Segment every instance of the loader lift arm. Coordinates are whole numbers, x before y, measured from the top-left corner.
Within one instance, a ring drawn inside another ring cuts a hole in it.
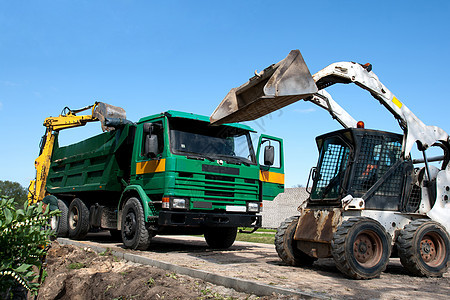
[[[122,108],[113,106],[100,102],[95,102],[94,104],[80,109],[75,110],[65,107],[62,112],[58,117],[49,117],[44,120],[43,126],[46,127],[45,133],[41,140],[38,158],[35,160],[36,178],[30,182],[28,190],[28,203],[31,204],[41,201],[45,197],[46,183],[51,161],[55,140],[61,130],[83,126],[90,122],[101,121],[103,131],[112,130],[105,125],[107,118],[115,118],[126,119],[125,112]],[[79,113],[87,110],[91,110],[91,113],[86,115],[76,115]]]

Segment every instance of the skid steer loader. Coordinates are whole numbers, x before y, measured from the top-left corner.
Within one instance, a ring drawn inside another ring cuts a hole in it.
[[[363,65],[352,62],[343,62],[332,64],[311,76],[309,71],[299,51],[294,49],[285,59],[257,74],[242,86],[232,89],[209,118],[212,124],[252,120],[299,100],[309,101],[328,111],[344,128],[315,138],[320,155],[316,166],[311,169],[307,187],[310,194],[305,208],[299,208],[300,216],[292,217],[280,224],[275,239],[276,251],[285,263],[295,266],[310,265],[319,258],[333,257],[337,267],[347,278],[366,279],[377,277],[385,270],[391,256],[398,255],[404,267],[411,273],[418,276],[438,277],[447,271],[449,258],[450,204],[450,146],[448,134],[440,128],[426,125],[421,121],[379,81],[370,64]],[[366,90],[394,116],[403,131],[403,135],[377,130],[365,129],[363,122],[357,122],[323,89],[336,83],[353,83]],[[424,157],[418,159],[412,159],[410,152],[415,144]],[[442,156],[427,157],[430,148],[439,148]],[[429,163],[440,161],[440,168]]]

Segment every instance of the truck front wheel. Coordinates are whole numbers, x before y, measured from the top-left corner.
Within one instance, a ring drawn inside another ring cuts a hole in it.
[[[209,247],[215,249],[226,249],[230,247],[234,242],[236,238],[237,234],[237,227],[210,227],[205,230],[204,237]]]
[[[145,223],[143,207],[138,199],[134,197],[128,199],[123,209],[122,216],[122,240],[125,246],[128,248],[136,250],[146,250],[150,244],[151,236],[147,228]]]
[[[75,239],[83,239],[89,231],[89,211],[85,203],[81,200],[79,198],[75,198],[71,203],[69,207],[68,214],[68,233],[70,238]]]

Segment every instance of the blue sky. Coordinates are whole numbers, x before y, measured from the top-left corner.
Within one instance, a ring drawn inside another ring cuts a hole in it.
[[[43,121],[47,116],[57,116],[65,106],[79,108],[100,101],[123,107],[129,119],[135,121],[141,117],[171,109],[210,115],[230,89],[246,82],[255,69],[260,70],[282,59],[293,49],[300,49],[312,74],[336,61],[370,62],[382,82],[424,122],[450,131],[447,84],[450,47],[450,1],[234,1],[6,1],[0,0],[0,180],[14,180],[25,186],[35,177],[34,164],[40,139],[44,132]],[[258,131],[285,138],[286,185],[306,184],[309,169],[317,163],[317,152],[314,139],[317,135],[341,128],[325,112],[308,103],[298,102],[262,119],[247,123]],[[367,128],[380,129],[399,132],[397,124],[391,115],[368,94],[355,86],[346,85],[329,87],[328,92],[358,120],[364,120]],[[70,143],[100,132],[99,123],[92,123],[83,128],[63,131],[60,135],[61,143]]]

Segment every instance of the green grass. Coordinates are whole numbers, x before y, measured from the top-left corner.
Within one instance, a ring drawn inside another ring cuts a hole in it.
[[[274,238],[275,234],[269,233],[257,233],[257,232],[250,234],[240,233],[238,232],[236,239],[236,241],[241,241],[257,243],[272,244],[274,244]]]
[[[260,228],[255,232],[250,234],[244,233],[237,233],[236,241],[240,241],[257,243],[270,244],[274,244],[274,239],[276,231],[277,230],[271,229],[264,229]],[[238,230],[241,229],[246,231],[250,231],[253,229],[251,228],[244,228],[240,227],[242,228],[238,228]],[[199,237],[203,237],[203,235],[193,235]]]
[[[261,232],[268,232],[276,234],[274,233],[276,233],[276,229],[269,229],[263,228],[259,228],[256,232],[256,233]],[[238,230],[240,229],[248,231],[250,231],[253,229],[251,228],[239,227]]]

